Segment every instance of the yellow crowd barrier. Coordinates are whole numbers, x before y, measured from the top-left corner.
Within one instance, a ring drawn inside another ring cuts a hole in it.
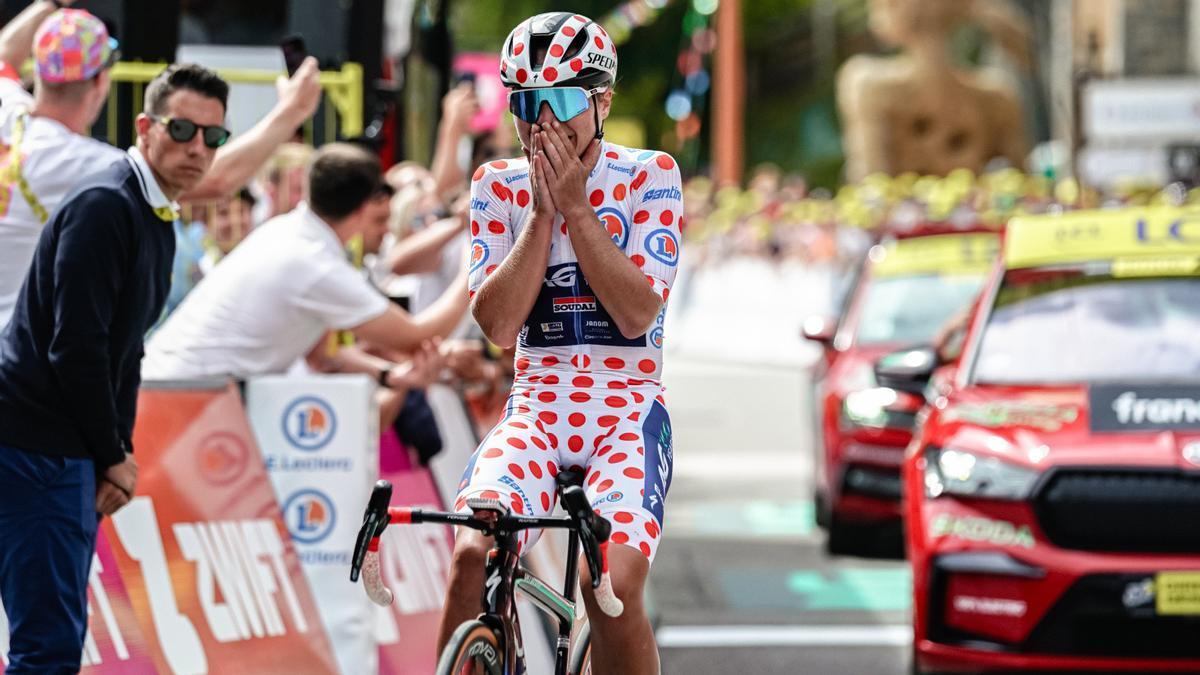
[[[306,124],[306,136],[317,144],[336,140],[338,132],[345,138],[361,135],[363,128],[363,72],[360,64],[347,62],[338,70],[325,70],[320,72],[319,81],[327,98],[321,107],[324,118],[322,139],[313,138],[313,124],[311,120]],[[113,86],[110,91],[106,109],[105,140],[115,143],[121,128],[132,128],[133,117],[142,110],[145,86],[166,67],[166,63],[149,63],[137,61],[122,61],[115,64],[112,70]],[[216,69],[229,84],[273,84],[280,73],[275,71],[250,69]],[[132,86],[132,117],[123,120],[118,100],[121,84]]]

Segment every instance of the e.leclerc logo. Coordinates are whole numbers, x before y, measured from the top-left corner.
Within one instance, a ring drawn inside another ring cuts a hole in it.
[[[674,234],[669,229],[656,229],[648,235],[645,241],[645,246],[647,253],[657,260],[673,268],[678,262],[679,256],[679,244]]]
[[[287,406],[283,415],[282,426],[285,438],[296,448],[307,451],[315,451],[325,446],[333,437],[336,431],[337,421],[332,407],[321,398],[306,396],[297,399]]]
[[[490,254],[490,250],[484,241],[477,239],[472,241],[471,248],[471,255],[470,272],[474,272],[486,263]]]
[[[607,207],[596,211],[596,213],[617,247],[624,250],[628,240],[630,229],[627,221],[625,215],[615,208]]]
[[[334,505],[327,495],[315,489],[304,489],[293,494],[284,504],[283,513],[286,525],[293,538],[297,541],[308,544],[315,544],[325,539],[333,531],[336,521],[336,513]]]

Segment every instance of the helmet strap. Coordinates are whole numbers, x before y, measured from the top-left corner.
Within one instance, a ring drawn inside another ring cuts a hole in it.
[[[594,138],[598,140],[602,140],[604,136],[604,132],[602,127],[602,123],[598,113],[598,100],[597,95],[593,95],[593,99],[594,101],[593,106],[596,132]]]

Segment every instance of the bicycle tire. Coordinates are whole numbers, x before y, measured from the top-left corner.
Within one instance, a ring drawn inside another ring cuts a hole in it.
[[[585,622],[579,631],[573,645],[573,652],[570,659],[568,671],[568,675],[591,675],[590,654],[591,645],[590,638],[590,622]]]
[[[456,630],[442,652],[436,670],[436,675],[502,675],[504,671],[504,653],[495,632],[488,626],[477,619],[462,623]],[[472,668],[472,662],[478,667]]]

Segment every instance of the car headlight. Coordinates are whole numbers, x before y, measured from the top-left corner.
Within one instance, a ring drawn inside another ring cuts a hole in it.
[[[895,403],[897,399],[897,394],[892,388],[875,387],[849,393],[844,399],[842,407],[842,419],[849,426],[869,427],[880,428],[888,426],[889,416],[887,407]]]
[[[1023,500],[1028,498],[1039,473],[1034,470],[1012,464],[995,457],[953,449],[929,448],[925,454],[924,486],[927,497],[935,498],[944,494],[1006,500]]]

